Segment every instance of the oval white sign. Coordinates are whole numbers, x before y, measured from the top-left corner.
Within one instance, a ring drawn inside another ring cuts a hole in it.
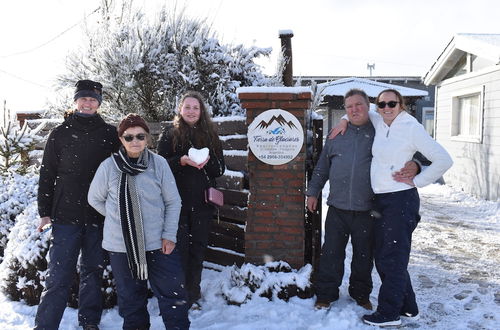
[[[287,111],[280,109],[272,109],[259,114],[248,127],[248,141],[250,149],[258,159],[265,163],[273,165],[280,165],[285,164],[293,160],[301,150],[304,139],[304,135],[302,127],[300,123],[296,117]]]

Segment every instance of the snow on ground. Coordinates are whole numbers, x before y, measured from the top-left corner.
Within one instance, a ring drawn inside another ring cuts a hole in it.
[[[433,329],[500,329],[500,203],[477,199],[447,186],[432,185],[420,190],[422,203],[421,208],[422,219],[414,234],[413,249],[409,268],[421,313],[421,319],[411,323],[403,323],[403,328]],[[280,300],[271,302],[264,298],[255,298],[240,307],[227,305],[222,297],[220,288],[228,273],[205,269],[203,274],[202,289],[205,299],[202,310],[189,313],[193,329],[253,330],[258,329],[306,329],[310,330],[329,329],[368,329],[373,328],[362,324],[360,318],[365,312],[348,297],[346,282],[341,289],[341,296],[329,312],[313,310],[314,299],[293,298],[288,303]],[[30,307],[18,302],[11,302],[0,294],[0,329],[28,329],[33,327],[36,306]],[[104,312],[100,329],[120,329],[122,321],[115,308]],[[67,307],[61,325],[62,330],[77,329],[77,312]],[[152,329],[163,329],[155,298],[151,299],[148,306],[151,314]],[[375,288],[372,294],[372,302],[375,303],[380,283],[374,269],[373,275]],[[346,260],[347,280],[350,260]]]

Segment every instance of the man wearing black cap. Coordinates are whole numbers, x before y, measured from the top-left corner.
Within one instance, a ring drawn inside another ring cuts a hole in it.
[[[102,238],[103,217],[88,204],[87,195],[90,184],[100,163],[118,149],[119,143],[116,128],[106,123],[97,112],[102,100],[102,84],[89,80],[81,80],[76,83],[74,98],[76,110],[66,114],[64,122],[52,130],[47,141],[40,170],[38,197],[38,204],[40,219],[39,232],[52,225],[52,244],[49,251],[50,258],[45,286],[35,320],[35,329],[57,329],[66,306],[75,275],[78,257],[81,251],[80,266],[79,310],[78,316],[79,323],[85,330],[98,329],[102,310],[102,295],[101,291],[104,262],[104,253],[101,246]]]

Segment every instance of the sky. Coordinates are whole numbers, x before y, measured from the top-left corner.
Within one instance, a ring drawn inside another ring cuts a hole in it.
[[[376,64],[372,74],[376,76],[424,76],[455,33],[500,33],[498,22],[500,2],[496,0],[478,0],[474,1],[454,0],[376,0],[308,0],[135,0],[135,4],[152,14],[161,5],[180,8],[184,7],[188,16],[207,19],[223,42],[273,48],[271,59],[259,61],[265,73],[274,73],[280,45],[279,30],[292,30],[293,72],[295,76],[369,76],[368,64]],[[81,28],[84,22],[91,22],[97,14],[91,14],[100,4],[100,0],[77,1],[73,0],[19,0],[0,2],[0,102],[7,101],[7,108],[16,111],[45,109],[47,99],[54,99],[54,79],[65,70],[65,58],[69,52],[84,44]]]

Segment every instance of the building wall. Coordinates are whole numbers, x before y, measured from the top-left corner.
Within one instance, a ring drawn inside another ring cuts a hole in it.
[[[446,148],[454,160],[454,165],[444,176],[446,183],[461,188],[465,191],[487,199],[495,200],[500,199],[500,68],[491,68],[489,69],[444,80],[436,88],[436,140]],[[451,137],[452,109],[452,98],[458,92],[463,91],[484,85],[483,110],[483,120],[482,143],[459,141]]]

